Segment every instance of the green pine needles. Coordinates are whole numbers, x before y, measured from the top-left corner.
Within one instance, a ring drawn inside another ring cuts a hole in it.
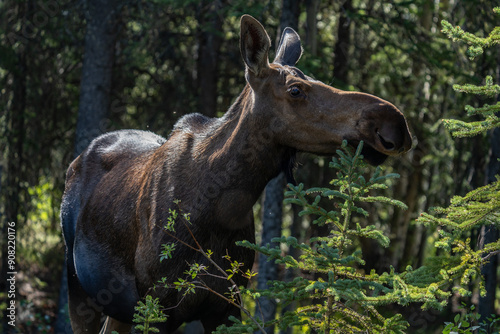
[[[398,273],[393,270],[378,275],[375,271],[366,274],[360,267],[365,263],[356,243],[360,238],[372,238],[386,248],[389,244],[389,238],[374,226],[363,227],[356,221],[369,215],[363,207],[363,203],[382,203],[406,209],[406,204],[374,193],[387,188],[387,180],[400,177],[396,174],[383,175],[381,168],[377,168],[373,175],[367,180],[363,174],[365,164],[361,156],[362,142],[354,153],[345,144],[338,152],[339,157],[332,160],[329,167],[337,169],[337,178],[331,181],[332,188],[317,188],[305,189],[302,184],[296,186],[290,185],[284,202],[302,206],[300,214],[314,217],[313,224],[329,226],[328,236],[312,238],[306,243],[299,243],[295,237],[283,237],[272,240],[298,250],[301,255],[296,258],[282,252],[281,247],[260,246],[244,241],[239,244],[263,253],[278,264],[308,275],[296,277],[292,282],[275,281],[269,282],[270,287],[263,291],[250,290],[250,294],[266,296],[278,300],[284,306],[294,303],[300,305],[295,310],[287,312],[282,316],[263,325],[268,326],[276,324],[281,330],[292,326],[299,326],[301,332],[342,333],[404,333],[409,324],[399,314],[389,315],[380,311],[381,307],[390,304],[406,305],[413,302],[422,302],[424,308],[433,307],[441,309],[445,304],[445,299],[450,295],[444,292],[433,282],[427,284],[409,268],[403,273]],[[324,201],[331,201],[337,209],[329,211],[324,208]],[[249,325],[239,322],[232,327],[236,333]]]
[[[434,216],[426,213],[422,213],[418,221],[422,223],[428,224],[432,223],[436,225],[445,226],[457,231],[457,233],[464,232],[483,225],[495,224],[500,221],[500,184],[497,177],[497,181],[483,187],[478,188],[468,193],[464,196],[454,196],[451,200],[451,204],[446,208],[433,208],[433,212],[438,216]]]
[[[485,104],[484,106],[478,108],[468,105],[465,108],[469,117],[476,115],[484,119],[477,121],[467,122],[454,119],[444,119],[443,122],[445,126],[451,133],[454,137],[470,137],[480,134],[497,127],[500,126],[500,120],[497,115],[500,111],[500,101],[492,105]],[[479,86],[469,84],[461,85],[452,85],[455,91],[479,95],[483,95],[490,97],[500,94],[500,86],[496,84],[493,84],[493,79],[491,76],[487,76],[485,80],[485,85]]]
[[[474,289],[478,286],[480,294],[484,297],[488,292],[495,295],[496,291],[486,291],[484,285],[484,278],[481,273],[481,268],[488,262],[490,258],[500,253],[500,239],[485,244],[481,239],[471,240],[472,231],[492,225],[500,228],[500,178],[497,176],[495,181],[485,186],[474,189],[464,196],[455,196],[448,207],[440,207],[431,209],[431,214],[423,212],[416,222],[437,228],[439,235],[434,247],[441,249],[440,255],[429,262],[429,270],[438,273],[440,287],[453,286],[453,290],[463,296],[471,296]],[[500,103],[477,108],[466,106],[467,116],[473,116],[482,120],[471,122],[447,119],[443,121],[454,137],[467,137],[482,134],[500,125],[498,117],[500,110]],[[471,60],[483,53],[486,48],[500,44],[500,27],[495,27],[487,38],[480,38],[464,31],[458,27],[453,27],[450,23],[443,21],[443,31],[453,40],[465,43],[469,46],[467,52]],[[463,85],[453,85],[455,91],[494,98],[500,93],[500,86],[493,83],[493,78],[489,75],[485,80],[485,86]],[[500,15],[500,7],[496,7],[493,12]],[[448,323],[447,329],[454,327]],[[483,319],[492,323],[492,319]]]
[[[456,137],[467,137],[474,136],[494,128],[500,126],[500,121],[497,115],[500,111],[500,101],[495,104],[491,105],[486,104],[478,109],[467,104],[466,109],[468,116],[474,116],[476,115],[484,119],[478,121],[466,122],[459,120],[449,119],[443,120],[445,127]],[[454,41],[459,41],[468,45],[467,55],[472,60],[483,54],[485,49],[500,44],[500,27],[495,27],[491,33],[485,38],[478,37],[470,33],[464,31],[459,27],[454,27],[448,22],[444,20],[442,22],[443,32]],[[480,86],[470,84],[460,85],[453,85],[453,89],[458,92],[462,92],[470,94],[481,95],[488,97],[494,97],[500,93],[500,86],[493,83],[493,78],[487,75],[484,85]],[[498,15],[500,14],[500,7],[497,7],[492,10]]]
[[[468,46],[467,54],[471,60],[484,53],[484,49],[500,44],[500,27],[495,27],[488,37],[482,38],[468,32],[465,32],[460,26],[453,27],[453,25],[445,20],[440,21],[442,25],[442,30],[448,37],[454,41],[460,41],[466,43]],[[500,14],[500,7],[496,7],[492,9],[496,15]]]
[[[151,295],[146,295],[145,302],[139,301],[137,306],[135,308],[136,311],[133,318],[133,322],[138,323],[134,328],[144,334],[150,333],[156,333],[160,331],[156,328],[151,326],[151,324],[164,322],[167,321],[167,316],[164,315],[159,304],[158,298],[153,299]]]
[[[497,175],[497,180],[491,184],[475,189],[463,196],[457,196],[453,197],[449,206],[445,208],[438,207],[431,210],[432,214],[422,213],[417,222],[430,226],[439,226],[439,238],[435,244],[436,247],[445,250],[443,257],[449,257],[449,261],[445,261],[440,273],[442,278],[442,286],[446,281],[450,284],[455,284],[454,289],[464,296],[470,296],[473,288],[470,283],[478,280],[481,296],[486,294],[483,284],[484,279],[481,274],[481,267],[494,255],[500,253],[500,240],[483,245],[477,249],[473,249],[473,243],[468,237],[472,230],[480,227],[494,224],[499,225],[500,219],[500,182]],[[454,136],[459,137],[471,136],[483,133],[500,125],[497,115],[500,110],[500,102],[492,106],[488,105],[478,108],[465,106],[469,116],[477,116],[485,118],[481,121],[469,122],[448,119],[443,120],[445,125]],[[458,27],[453,28],[450,23],[443,21],[443,31],[455,41],[460,41],[469,45],[468,53],[472,60],[478,55],[483,53],[484,49],[500,43],[500,27],[496,27],[487,38],[480,38],[464,31]],[[491,97],[497,96],[500,92],[500,86],[493,83],[493,78],[488,75],[485,86],[461,85],[454,85],[454,89],[460,92]],[[496,7],[493,12],[500,15],[500,7]]]

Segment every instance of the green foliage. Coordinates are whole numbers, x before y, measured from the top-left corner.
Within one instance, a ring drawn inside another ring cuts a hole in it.
[[[59,255],[62,247],[61,242],[61,234],[59,228],[59,208],[53,203],[54,199],[54,192],[59,196],[61,196],[60,192],[54,191],[53,186],[49,180],[41,180],[41,183],[27,189],[32,209],[23,225],[18,224],[19,228],[17,232],[18,248],[19,257],[24,261],[32,263],[36,263],[42,266],[52,265],[52,262],[58,263],[62,258],[62,254]]]
[[[500,332],[500,318],[498,315],[492,314],[491,315],[482,321],[480,325],[481,325],[481,329],[480,329],[479,333],[485,333],[489,334],[498,333]]]
[[[174,289],[179,292],[184,296],[195,293],[199,290],[207,291],[216,295],[228,303],[237,307],[251,319],[257,329],[263,329],[256,319],[252,318],[248,310],[243,307],[242,287],[238,287],[233,278],[234,275],[241,275],[247,279],[251,278],[257,274],[250,270],[244,271],[241,269],[245,264],[232,260],[228,253],[222,257],[227,260],[229,264],[229,268],[225,270],[213,260],[213,251],[209,249],[203,249],[196,239],[190,228],[190,214],[182,212],[179,206],[180,201],[176,200],[174,202],[178,209],[169,209],[169,215],[166,223],[163,227],[164,232],[176,241],[163,244],[160,254],[160,262],[172,258],[177,244],[181,244],[197,252],[202,255],[209,265],[202,264],[194,262],[191,263],[187,262],[188,268],[184,273],[185,277],[178,277],[176,281],[172,282],[167,277],[163,277],[155,288],[160,287],[168,289]],[[206,277],[228,280],[231,284],[231,288],[226,293],[222,294],[214,290],[205,281]],[[191,245],[184,240],[177,237],[175,227],[176,224],[182,224],[194,241],[195,246]],[[158,310],[160,306],[156,304]]]
[[[136,312],[134,313],[133,322],[138,323],[135,327],[136,330],[142,331],[142,333],[146,334],[152,332],[157,333],[160,331],[156,328],[150,326],[151,324],[164,322],[167,320],[167,316],[164,315],[160,308],[158,298],[153,299],[151,295],[147,295],[145,299],[145,303],[141,301],[138,302],[138,306],[135,307]]]
[[[466,43],[468,47],[467,53],[471,60],[475,59],[475,58],[484,53],[484,49],[500,44],[500,27],[495,27],[488,37],[482,38],[468,32],[465,32],[461,27],[457,26],[455,27],[446,20],[442,20],[441,23],[443,28],[442,30],[448,37],[454,41],[460,41]],[[492,10],[496,15],[500,14],[500,7],[497,7]]]
[[[455,137],[465,137],[474,136],[499,126],[500,121],[497,115],[500,110],[500,101],[493,105],[486,104],[482,107],[478,108],[468,105],[465,108],[468,116],[478,116],[484,119],[480,121],[468,122],[450,119],[443,120],[445,126]],[[466,32],[460,27],[454,27],[444,19],[442,22],[442,31],[448,35],[453,41],[460,41],[468,45],[467,55],[472,60],[484,53],[485,49],[500,44],[500,27],[495,27],[488,36],[484,38],[478,37],[470,33]],[[493,83],[493,78],[487,75],[484,86],[479,86],[470,84],[460,85],[453,85],[454,91],[478,95],[483,95],[487,97],[494,97],[500,93],[500,86]],[[493,11],[498,15],[500,12],[500,7],[496,7]]]
[[[301,254],[296,258],[282,252],[281,246],[259,246],[243,240],[239,244],[262,253],[279,264],[311,274],[306,277],[296,277],[292,282],[270,281],[268,290],[242,290],[258,296],[264,296],[279,300],[284,305],[298,302],[301,306],[292,311],[287,312],[279,318],[266,322],[264,326],[276,325],[283,330],[291,326],[306,326],[309,330],[327,333],[355,333],[359,332],[382,333],[404,333],[409,324],[400,314],[390,315],[382,314],[381,308],[389,304],[406,305],[413,302],[421,302],[424,308],[434,307],[440,309],[445,305],[449,293],[442,291],[434,281],[428,283],[429,276],[413,272],[410,266],[404,273],[398,273],[393,269],[380,275],[374,271],[366,273],[360,268],[364,263],[361,252],[354,247],[354,243],[361,238],[372,238],[385,247],[389,246],[389,239],[373,226],[364,227],[354,223],[354,216],[366,217],[369,213],[362,207],[363,203],[371,203],[378,202],[405,208],[404,204],[396,200],[372,193],[386,189],[388,180],[398,177],[397,174],[383,174],[379,167],[368,180],[363,174],[364,164],[361,153],[362,142],[354,154],[344,143],[343,150],[338,151],[339,159],[334,158],[329,167],[337,169],[337,177],[331,181],[332,188],[317,188],[305,189],[302,184],[296,186],[290,185],[285,202],[299,205],[303,208],[299,215],[310,215],[314,217],[313,224],[326,225],[330,231],[328,236],[311,238],[308,243],[299,243],[296,238],[283,236],[272,241],[298,250]],[[247,322],[236,321],[230,330],[223,326],[219,328],[219,333],[246,332],[251,325]],[[332,202],[337,210],[324,210],[323,200]]]
[[[486,104],[483,106],[478,108],[468,105],[465,108],[468,117],[477,116],[483,118],[483,120],[470,122],[465,122],[460,120],[450,119],[443,120],[445,127],[456,137],[468,137],[480,134],[497,127],[500,126],[500,120],[497,115],[500,111],[500,102],[495,103],[497,104],[491,105]],[[487,76],[485,81],[486,81],[484,86],[478,86],[469,84],[461,85],[453,85],[454,91],[478,95],[484,95],[488,97],[492,97],[500,93],[500,86],[496,84],[493,84],[493,79],[491,76]]]
[[[175,243],[167,243],[162,245],[162,249],[160,255],[160,262],[166,259],[168,259],[172,258],[172,254],[175,249],[176,245]]]
[[[435,216],[423,213],[419,219],[420,222],[428,225],[435,224],[443,226],[448,226],[452,227],[458,231],[466,231],[481,225],[498,223],[500,219],[500,184],[497,176],[497,182],[495,182],[471,191],[464,196],[455,196],[451,199],[451,203],[447,208],[435,207],[432,212],[440,216]]]
[[[499,225],[500,219],[500,180],[498,176],[496,181],[485,186],[474,189],[464,196],[456,196],[452,198],[449,206],[432,208],[431,213],[422,213],[416,222],[431,226],[439,226],[439,237],[435,243],[435,247],[443,250],[441,257],[449,259],[449,261],[443,261],[440,270],[440,286],[454,285],[454,290],[463,296],[470,296],[474,287],[478,286],[482,297],[486,294],[481,273],[481,267],[489,261],[490,257],[500,253],[500,240],[488,243],[474,250],[473,244],[468,236],[473,229],[493,224]],[[454,136],[462,137],[475,135],[499,126],[498,117],[494,114],[500,111],[500,103],[493,106],[486,105],[481,108],[466,107],[469,116],[480,116],[486,118],[482,121],[472,122],[464,122],[456,120],[444,120],[444,124]],[[448,22],[443,22],[443,31],[455,40],[459,40],[469,44],[469,54],[473,58],[482,53],[484,48],[500,43],[500,27],[495,28],[487,38],[479,38],[458,28],[452,28]],[[492,96],[500,93],[500,86],[494,85],[492,77],[487,77],[485,86],[478,87],[472,85],[454,86],[455,90],[471,94]],[[496,8],[495,13],[500,13],[500,8]]]
[[[465,304],[461,304],[465,312],[461,313],[455,315],[453,322],[446,322],[442,334],[448,334],[459,333],[470,334],[475,333],[473,332],[477,330],[482,326],[474,325],[472,324],[476,323],[479,319],[479,314],[474,313],[475,306],[473,304],[470,308],[470,312],[466,309]]]
[[[458,333],[471,334],[475,333],[477,334],[481,334],[498,333],[500,329],[500,318],[495,315],[492,315],[480,323],[480,315],[475,312],[475,306],[471,305],[468,309],[465,303],[462,303],[461,307],[462,311],[454,316],[453,322],[445,322],[445,326],[442,332],[444,334],[453,334]]]

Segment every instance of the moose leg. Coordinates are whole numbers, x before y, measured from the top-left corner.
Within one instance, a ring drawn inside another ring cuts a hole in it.
[[[72,264],[68,264],[68,292],[69,300],[68,302],[71,324],[74,334],[91,333],[98,333],[100,328],[101,312],[95,304],[83,289],[76,275],[75,269]]]
[[[129,334],[132,328],[132,325],[124,323],[121,322],[111,317],[107,316],[103,327],[100,332],[100,334],[110,334],[114,331],[118,332],[120,334]]]
[[[217,327],[224,324],[228,327],[235,323],[228,319],[231,315],[241,320],[241,311],[235,307],[231,307],[231,309],[225,314],[221,316],[213,316],[208,315],[200,319],[203,325],[205,333],[211,333],[216,330]]]

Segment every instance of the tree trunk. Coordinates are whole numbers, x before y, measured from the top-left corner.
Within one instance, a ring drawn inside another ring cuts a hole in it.
[[[115,47],[120,8],[116,0],[88,0],[85,4],[85,14],[87,21],[87,29],[85,37],[85,53],[83,62],[78,116],[75,146],[75,158],[88,146],[89,142],[105,131],[103,120],[105,120],[110,103]]]
[[[498,255],[495,255],[490,258],[490,261],[481,268],[481,272],[485,279],[485,286],[487,293],[485,297],[480,297],[478,310],[481,317],[481,321],[487,321],[486,319],[495,313],[495,300],[496,290],[498,286],[497,270],[498,264]],[[490,139],[491,150],[487,176],[487,183],[491,183],[496,181],[496,175],[500,175],[500,128],[497,128],[492,131]],[[483,226],[481,229],[481,239],[482,241],[480,247],[482,247],[486,244],[497,241],[499,237],[498,229],[493,225],[488,226]]]
[[[111,100],[112,77],[115,49],[121,5],[117,0],[87,0],[85,4],[85,15],[87,22],[85,38],[85,50],[80,87],[80,96],[74,153],[75,158],[88,146],[91,141],[105,131],[105,121]],[[67,281],[66,264],[65,262],[61,279],[59,299],[58,316],[55,328],[56,333],[71,333],[67,309],[68,298],[67,293]]]
[[[411,222],[415,219],[411,215],[419,210],[418,203],[419,196],[422,192],[421,186],[423,181],[423,169],[420,159],[414,155],[412,161],[412,165],[416,167],[410,174],[409,182],[404,200],[408,207],[408,209],[404,211],[401,224],[403,228],[401,232],[403,236],[402,241],[402,249],[398,250],[401,252],[400,257],[395,258],[395,263],[398,269],[403,270],[408,265],[416,266],[417,255],[421,246],[422,229],[422,225],[412,225]]]
[[[269,245],[273,246],[272,239],[281,235],[282,217],[282,204],[284,196],[285,177],[282,172],[277,177],[270,181],[266,187],[263,210],[262,227],[262,238],[261,245]],[[257,289],[268,289],[267,281],[278,280],[278,269],[275,263],[267,261],[267,255],[259,254],[258,276]],[[276,314],[276,301],[265,297],[260,297],[256,305],[255,316],[260,318],[265,322],[274,319]],[[266,333],[274,333],[274,326],[266,328]]]
[[[292,213],[293,211],[292,220],[292,224],[290,227],[290,235],[296,237],[299,243],[304,242],[302,234],[302,217],[298,216],[302,208],[297,205],[292,205]],[[286,268],[284,275],[284,282],[290,282],[301,274],[297,272],[300,270],[296,270],[292,268]],[[280,313],[284,314],[289,311],[295,310],[297,306],[297,302],[293,302],[282,309]],[[296,248],[290,247],[288,255],[296,259],[299,257],[300,253]],[[293,327],[289,327],[284,330],[280,330],[280,334],[292,334],[293,330]]]
[[[281,235],[282,221],[282,208],[284,196],[284,189],[286,182],[285,174],[281,173],[276,178],[270,181],[266,187],[263,210],[262,245],[271,244],[271,239]],[[280,21],[280,25],[276,37],[276,45],[279,45],[282,31],[287,27],[291,28],[298,31],[298,21],[300,0],[283,0]],[[259,253],[258,284],[258,289],[266,289],[268,280],[278,280],[278,266],[273,262],[267,262],[267,257]],[[276,301],[264,297],[260,297],[257,303],[255,313],[256,317],[260,317],[264,322],[275,318],[276,314]],[[265,329],[267,333],[274,333],[274,326]]]
[[[307,19],[306,20],[306,44],[309,49],[309,53],[313,56],[317,56],[317,14],[320,2],[319,0],[306,0],[305,4],[306,4]]]
[[[498,286],[497,279],[498,255],[494,255],[489,260],[481,269],[481,273],[484,277],[485,281],[484,283],[487,294],[483,297],[480,296],[479,301],[478,310],[481,317],[481,322],[488,322],[486,319],[495,313],[495,299],[496,290]],[[480,246],[497,241],[499,236],[497,228],[493,225],[482,226],[480,234],[481,245]]]
[[[298,32],[298,26],[299,8],[300,0],[283,0],[282,5],[282,9],[281,13],[279,31],[278,29],[277,36],[276,45],[279,45],[279,41],[282,32],[286,27],[290,27]]]
[[[345,85],[348,81],[348,59],[349,55],[350,35],[350,19],[347,15],[349,11],[352,11],[352,0],[347,0],[341,8],[341,11],[339,19],[337,39],[335,46],[334,53],[334,69],[333,74],[335,82],[341,83]]]
[[[221,0],[211,1],[201,1],[201,8],[198,13],[198,21],[199,25],[198,42],[197,77],[197,83],[199,95],[199,110],[204,114],[211,117],[216,116],[217,108],[217,100],[218,64],[219,54],[223,38],[222,37],[223,16],[220,13],[223,5]]]

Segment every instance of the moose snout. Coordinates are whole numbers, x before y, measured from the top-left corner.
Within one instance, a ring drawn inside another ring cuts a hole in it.
[[[395,150],[396,147],[395,140],[392,139],[385,135],[381,134],[381,133],[377,128],[376,132],[376,136],[377,134],[378,138],[384,147],[387,151],[391,151]]]
[[[354,92],[343,92],[343,96],[354,98],[358,107],[361,111],[360,118],[357,123],[357,128],[361,138],[348,138],[354,143],[361,139],[373,149],[381,154],[380,159],[373,159],[376,164],[384,160],[381,156],[395,156],[406,152],[410,150],[412,146],[412,139],[406,119],[401,111],[391,103],[380,98],[369,94]]]
[[[398,114],[393,114],[393,118],[389,119],[376,126],[373,130],[375,133],[375,137],[378,142],[378,145],[381,151],[387,154],[392,155],[400,154],[410,150],[412,141],[410,133],[404,116],[398,112]]]

